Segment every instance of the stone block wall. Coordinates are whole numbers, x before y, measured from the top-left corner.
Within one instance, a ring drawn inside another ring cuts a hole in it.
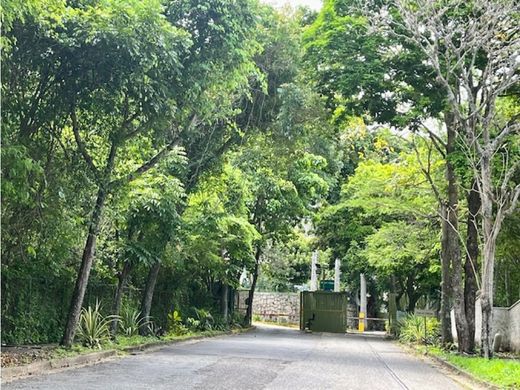
[[[300,315],[300,293],[287,293],[265,292],[255,292],[253,303],[253,316],[259,316],[262,320],[296,324],[299,323]]]

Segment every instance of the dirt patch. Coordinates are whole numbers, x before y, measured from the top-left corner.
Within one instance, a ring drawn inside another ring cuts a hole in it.
[[[39,361],[47,360],[51,358],[53,352],[57,347],[57,345],[40,345],[38,346],[2,346],[0,358],[1,360],[1,367],[8,367],[24,365]]]

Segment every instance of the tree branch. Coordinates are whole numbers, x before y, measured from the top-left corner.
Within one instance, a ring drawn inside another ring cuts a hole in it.
[[[96,179],[99,179],[99,170],[95,165],[92,158],[86,149],[86,147],[80,135],[79,130],[79,126],[74,105],[73,104],[70,115],[72,122],[72,128],[77,146],[84,160],[91,171],[95,175]]]

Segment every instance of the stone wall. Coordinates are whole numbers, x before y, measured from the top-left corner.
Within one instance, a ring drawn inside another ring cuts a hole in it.
[[[492,334],[500,333],[502,336],[501,349],[520,353],[520,300],[509,308],[499,307],[493,307],[493,313]],[[475,341],[479,346],[481,342],[482,315],[480,299],[477,299],[475,305]],[[454,314],[452,309],[451,315],[452,329],[452,334],[455,340],[457,337]]]
[[[299,323],[300,317],[300,293],[287,293],[265,292],[255,292],[253,303],[253,316],[259,316],[262,320],[289,323]]]

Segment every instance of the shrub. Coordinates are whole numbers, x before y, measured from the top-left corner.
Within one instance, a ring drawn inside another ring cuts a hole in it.
[[[101,306],[97,300],[94,309],[90,305],[87,309],[83,308],[81,314],[76,336],[79,341],[85,346],[91,348],[101,348],[101,344],[109,340],[111,336],[110,331],[110,323],[115,320],[119,321],[121,317],[112,315],[104,317],[101,312]]]
[[[234,311],[230,317],[229,324],[229,326],[232,328],[242,328],[244,325],[244,318],[243,314],[237,311],[235,311],[235,313]]]
[[[145,318],[141,318],[141,311],[127,309],[122,312],[120,330],[123,335],[130,337],[138,334],[141,327],[145,327],[149,325],[150,321]]]
[[[160,326],[159,326],[152,321],[149,321],[145,324],[147,324],[147,328],[146,335],[151,336],[159,338],[165,335],[165,333],[164,329]]]
[[[202,331],[211,330],[213,329],[214,321],[214,319],[210,312],[206,310],[202,309],[195,309],[195,319],[199,322],[198,329],[198,330]]]
[[[182,317],[179,311],[175,310],[168,314],[167,319],[168,328],[168,332],[173,334],[176,335],[182,335],[187,333],[188,332],[188,328],[184,325],[182,321]]]
[[[411,343],[434,344],[437,342],[439,335],[439,323],[436,318],[426,317],[421,317],[411,314],[400,321],[399,328],[399,339],[406,343]]]

